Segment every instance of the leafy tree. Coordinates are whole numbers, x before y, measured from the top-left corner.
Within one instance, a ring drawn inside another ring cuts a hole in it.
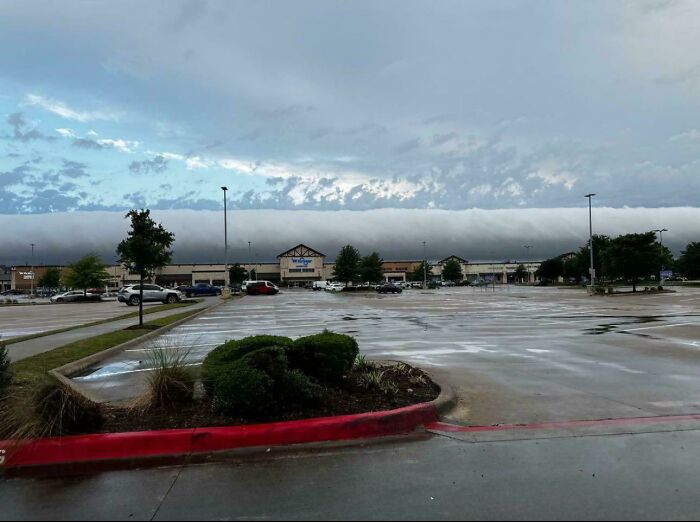
[[[462,267],[459,261],[451,257],[444,265],[442,274],[443,280],[457,282],[463,281],[463,276]]]
[[[373,253],[362,258],[359,269],[360,277],[363,282],[378,283],[384,280],[384,275],[383,264],[384,262],[379,253],[373,251]]]
[[[536,273],[536,274],[540,279],[554,282],[555,281],[564,274],[564,263],[561,257],[546,260],[542,263]]]
[[[249,275],[249,280],[257,281],[258,277],[257,276],[257,270],[255,269],[251,269]]]
[[[95,288],[104,286],[110,278],[109,273],[105,270],[106,266],[103,264],[98,256],[94,254],[90,254],[76,262],[68,265],[63,277],[63,282],[66,287],[82,289],[86,295],[89,288]]]
[[[423,260],[411,275],[411,281],[424,281],[424,273],[427,273],[427,280],[431,280],[434,276],[431,265]]]
[[[361,258],[357,249],[350,245],[346,245],[341,250],[336,260],[333,277],[339,281],[347,284],[358,280],[360,275],[360,262]]]
[[[690,279],[700,279],[700,242],[691,242],[682,253],[677,262],[677,270],[686,277]]]
[[[529,280],[529,272],[526,267],[522,264],[520,264],[516,269],[514,274],[515,276],[516,281],[521,282],[523,282]]]
[[[231,283],[236,284],[242,284],[246,280],[248,276],[248,272],[239,264],[234,264],[229,270],[229,279]]]
[[[132,210],[125,217],[131,220],[131,228],[126,239],[117,246],[117,252],[120,262],[128,266],[140,276],[139,325],[143,326],[143,285],[148,273],[166,265],[171,262],[172,256],[171,248],[174,241],[174,235],[166,230],[161,224],[157,224],[150,216],[150,210],[140,210],[142,211]]]
[[[5,345],[0,345],[0,399],[4,396],[6,391],[12,383],[13,377],[10,365],[11,365],[7,350]]]
[[[623,278],[631,282],[635,293],[640,280],[654,274],[662,264],[666,255],[661,249],[654,232],[623,235],[612,240],[605,252],[605,271],[611,278]]]
[[[58,288],[60,285],[61,275],[61,271],[56,268],[49,268],[41,278],[40,278],[38,283],[40,287],[52,289]]]

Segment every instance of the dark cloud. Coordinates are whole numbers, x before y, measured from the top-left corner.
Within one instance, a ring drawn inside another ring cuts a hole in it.
[[[133,173],[139,174],[162,173],[166,171],[168,167],[168,161],[163,155],[159,155],[152,159],[140,161],[133,161],[129,166],[129,170]]]
[[[20,142],[25,143],[38,140],[49,141],[54,141],[55,138],[46,136],[35,128],[31,128],[25,119],[23,112],[16,112],[7,117],[7,123],[12,129],[12,134],[9,138]]]
[[[72,143],[73,146],[79,148],[87,150],[103,150],[111,148],[102,144],[101,144],[94,140],[86,138],[75,138]]]

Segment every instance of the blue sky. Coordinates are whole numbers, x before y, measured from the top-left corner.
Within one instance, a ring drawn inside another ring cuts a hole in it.
[[[578,207],[589,190],[600,193],[600,203],[613,207],[658,207],[697,206],[700,189],[700,49],[697,45],[700,3],[680,0],[529,2],[510,1],[250,2],[179,0],[136,2],[2,0],[0,24],[0,214],[16,214],[123,209],[146,206],[156,209],[220,209],[220,185],[229,185],[234,209],[362,210],[388,208],[433,209]]]

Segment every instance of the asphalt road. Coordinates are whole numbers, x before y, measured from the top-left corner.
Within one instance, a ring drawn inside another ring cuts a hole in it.
[[[657,426],[654,430],[632,429],[632,433],[590,433],[584,436],[557,431],[526,438],[517,433],[507,440],[469,440],[440,436],[352,448],[268,454],[206,465],[103,473],[98,475],[67,478],[0,481],[0,520],[414,520],[689,520],[698,518],[700,477],[700,427],[697,423],[687,426]]]
[[[172,331],[152,345],[137,347],[106,362],[93,373],[80,379],[81,384],[106,400],[124,400],[140,392],[147,367],[148,352],[153,349],[188,349],[193,363],[201,361],[212,348],[229,339],[261,333],[297,336],[318,332],[325,328],[357,336],[362,352],[378,359],[401,359],[441,374],[456,387],[462,402],[449,418],[454,422],[479,425],[683,414],[700,411],[700,290],[687,288],[676,294],[632,297],[590,298],[583,291],[511,287],[492,292],[460,288],[433,292],[409,291],[399,296],[378,296],[374,294],[337,294],[289,291],[275,297],[249,297],[223,306]]]

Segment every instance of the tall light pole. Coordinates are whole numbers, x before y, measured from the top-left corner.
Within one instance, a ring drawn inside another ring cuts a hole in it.
[[[224,279],[225,285],[228,289],[229,281],[229,275],[228,266],[229,262],[228,257],[228,230],[227,207],[227,194],[228,188],[225,186],[221,187],[224,197],[224,226],[225,258],[225,277]]]
[[[31,265],[32,263],[31,270],[31,286],[30,295],[34,295],[35,274],[34,259],[34,254],[35,246],[36,246],[33,242],[31,245]]]
[[[427,289],[427,258],[426,241],[423,241],[424,259],[423,263],[424,273],[424,280],[423,289]]]
[[[594,193],[590,193],[585,196],[589,201],[589,230],[590,238],[589,242],[590,260],[590,291],[592,295],[595,290],[595,281],[596,273],[595,275],[594,256],[593,234],[592,219],[592,198],[597,195]]]
[[[249,250],[249,254],[248,258],[249,268],[248,274],[249,278],[251,277],[251,273],[253,269],[252,266],[253,262],[252,255],[252,242],[248,240]],[[256,280],[257,278],[257,270],[256,272]]]
[[[524,247],[526,251],[526,262],[530,262],[530,257],[529,252],[532,247],[531,245],[524,245]],[[530,283],[532,279],[531,274],[531,272],[529,266],[527,267],[528,277],[528,283]]]
[[[661,285],[662,277],[662,273],[664,269],[663,260],[663,233],[668,231],[670,230],[664,228],[662,229],[655,230],[655,232],[659,233],[660,239],[660,256],[661,254],[660,261],[660,269],[659,273],[658,278],[659,285]]]

